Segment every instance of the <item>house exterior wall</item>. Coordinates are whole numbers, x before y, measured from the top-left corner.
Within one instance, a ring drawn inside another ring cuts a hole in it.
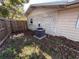
[[[56,25],[56,35],[59,35],[64,36],[70,39],[77,41],[79,41],[79,29],[77,28],[76,27],[77,22],[79,14],[79,8],[75,8],[71,9],[68,9],[56,12],[59,14],[57,14]]]
[[[54,19],[54,14],[50,13],[55,11],[50,8],[38,8],[33,11],[32,12],[28,17],[27,24],[28,22],[28,28],[32,30],[36,30],[36,29],[38,26],[38,24],[41,24],[41,28],[42,26],[46,31],[46,33],[51,34],[55,35],[53,34],[55,34],[54,27],[54,22],[55,24]],[[32,19],[33,20],[33,24],[30,23],[30,19]],[[52,25],[52,26],[51,27],[51,25]],[[53,30],[53,31],[52,32],[52,30]]]
[[[39,22],[41,24],[41,28],[42,26],[46,31],[47,34],[55,35],[60,36],[64,36],[70,39],[75,41],[79,41],[79,29],[77,28],[76,27],[77,20],[79,15],[79,8],[75,8],[69,9],[59,10],[51,8],[38,8],[33,11],[32,12],[28,17],[28,28],[32,30],[35,30],[38,26]],[[30,23],[30,19],[32,18],[33,20],[33,24]]]

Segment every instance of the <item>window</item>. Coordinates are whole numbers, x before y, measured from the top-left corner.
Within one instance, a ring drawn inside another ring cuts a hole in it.
[[[76,28],[79,28],[79,16],[77,20]]]

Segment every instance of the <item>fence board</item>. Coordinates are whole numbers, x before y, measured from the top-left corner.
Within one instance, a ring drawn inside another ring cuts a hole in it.
[[[27,29],[27,22],[26,21],[22,21],[12,20],[0,19],[0,45],[3,43],[10,34],[10,33],[14,32],[15,33],[20,31],[21,32],[25,32]]]
[[[0,19],[0,45],[1,45],[3,41],[4,43],[4,38],[11,32],[10,28],[10,25],[9,28],[8,27],[6,26],[11,24],[8,24],[11,22],[5,19]],[[7,30],[9,29],[9,31]]]
[[[11,21],[12,32],[25,32],[27,29],[27,21],[19,21],[15,20],[17,21]]]

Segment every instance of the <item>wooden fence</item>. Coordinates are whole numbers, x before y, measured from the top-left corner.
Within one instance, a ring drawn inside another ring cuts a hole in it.
[[[27,21],[21,21],[13,20],[12,19],[11,24],[12,33],[21,32],[25,32],[27,29]]]
[[[27,29],[27,22],[25,21],[20,21],[10,20],[4,19],[0,19],[0,45],[2,45],[2,44],[7,38],[11,33],[21,32],[25,32]]]
[[[11,32],[10,25],[10,21],[6,19],[0,19],[0,45],[4,42]]]

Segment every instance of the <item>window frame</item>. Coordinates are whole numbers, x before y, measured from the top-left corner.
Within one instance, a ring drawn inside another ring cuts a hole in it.
[[[79,15],[78,15],[76,23],[76,28],[79,29]]]

